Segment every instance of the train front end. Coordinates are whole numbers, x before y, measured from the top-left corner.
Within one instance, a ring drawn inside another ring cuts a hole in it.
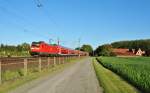
[[[30,49],[30,55],[33,56],[39,56],[40,54],[41,49],[40,48],[40,42],[32,42]]]

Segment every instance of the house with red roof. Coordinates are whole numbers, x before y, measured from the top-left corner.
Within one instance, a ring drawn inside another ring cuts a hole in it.
[[[112,52],[118,56],[141,56],[146,53],[144,52],[146,51],[143,51],[139,48],[138,50],[134,49],[130,50],[125,48],[114,48]]]

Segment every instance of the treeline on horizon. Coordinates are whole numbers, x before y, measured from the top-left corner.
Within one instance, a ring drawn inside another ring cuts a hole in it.
[[[144,39],[140,40],[134,40],[120,41],[114,42],[110,44],[106,44],[98,46],[98,47],[94,52],[95,56],[114,56],[116,55],[112,52],[113,48],[125,48],[130,49],[128,50],[134,49],[138,50],[139,48],[144,51],[145,51],[145,55],[143,56],[150,56],[150,39]]]
[[[139,49],[139,48],[145,51],[148,50],[150,50],[150,39],[144,39],[146,40],[142,39],[144,40],[136,40],[124,41],[120,41],[111,43],[112,47],[115,48],[122,48],[135,49]]]
[[[30,44],[26,43],[22,43],[24,44],[15,45],[17,46],[13,45],[7,45],[1,44],[0,47],[0,57],[6,57],[17,56],[15,57],[20,56],[29,56],[29,54]]]

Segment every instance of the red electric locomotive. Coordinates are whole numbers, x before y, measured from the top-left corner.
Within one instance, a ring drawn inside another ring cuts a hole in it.
[[[30,54],[33,56],[45,55],[54,54],[59,54],[59,47],[58,46],[50,45],[42,41],[38,42],[32,42],[31,47]]]
[[[78,50],[75,50],[64,47],[57,45],[51,45],[46,43],[42,41],[38,42],[32,42],[31,47],[30,54],[33,56],[42,56],[57,55],[78,55],[85,56],[89,54],[87,52],[83,52]]]

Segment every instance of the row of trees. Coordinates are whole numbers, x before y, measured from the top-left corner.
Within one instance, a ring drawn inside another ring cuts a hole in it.
[[[12,45],[7,45],[1,44],[0,47],[0,55],[1,57],[12,56],[29,56],[29,52],[28,52],[30,48],[30,44],[26,43],[21,44],[16,46]]]
[[[77,50],[86,51],[84,52],[89,52],[90,56],[115,56],[115,55],[112,51],[113,47],[112,49],[112,45],[108,44],[104,44],[106,45],[102,45],[100,46],[95,50],[94,51],[91,45],[83,45],[80,49],[79,47],[75,49]]]
[[[124,48],[133,49],[137,49],[141,48],[143,50],[150,50],[150,39],[145,39],[147,40],[135,40],[127,41],[123,41],[115,42],[111,44],[114,48]]]
[[[143,40],[138,40],[124,41],[120,41],[109,44],[102,45],[97,48],[94,52],[96,56],[115,56],[115,55],[112,51],[113,48],[127,48],[131,50],[132,49],[136,49],[136,50],[140,48],[141,49],[144,51],[145,51],[145,55],[148,56],[150,56],[150,39],[147,39]]]

